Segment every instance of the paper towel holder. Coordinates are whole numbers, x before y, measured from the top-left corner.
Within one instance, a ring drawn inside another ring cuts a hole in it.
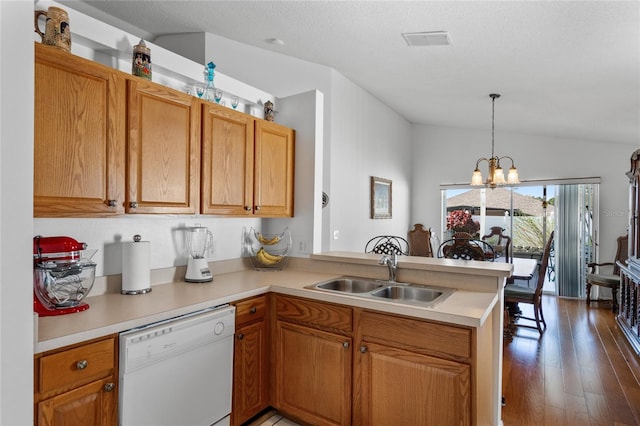
[[[121,294],[128,295],[146,294],[152,291],[150,283],[150,243],[147,241],[141,241],[142,237],[137,233],[133,238],[133,242],[129,242],[123,243],[122,278],[122,285]]]

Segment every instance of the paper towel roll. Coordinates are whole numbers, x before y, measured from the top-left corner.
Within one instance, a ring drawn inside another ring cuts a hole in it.
[[[136,241],[134,242],[127,242],[123,243],[122,251],[123,255],[122,264],[122,294],[143,294],[151,291],[150,280],[150,241]]]

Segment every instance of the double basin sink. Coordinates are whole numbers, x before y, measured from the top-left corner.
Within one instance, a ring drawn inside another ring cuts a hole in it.
[[[385,300],[407,305],[426,307],[432,307],[439,303],[448,297],[455,290],[447,288],[414,284],[394,282],[352,277],[342,277],[333,280],[307,286],[306,288],[336,293],[348,294],[354,296],[378,300]]]

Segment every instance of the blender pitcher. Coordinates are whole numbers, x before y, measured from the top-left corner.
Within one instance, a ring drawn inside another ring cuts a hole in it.
[[[208,263],[205,257],[207,251],[211,248],[213,241],[213,236],[210,230],[205,227],[197,226],[187,229],[187,239],[189,256],[185,278],[185,282],[207,282],[212,281],[212,275],[209,269]]]

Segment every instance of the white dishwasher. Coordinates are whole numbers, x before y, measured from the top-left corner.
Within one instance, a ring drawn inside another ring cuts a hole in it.
[[[119,420],[121,426],[186,426],[229,425],[231,409],[233,357],[233,339],[235,324],[235,307],[227,306],[212,308],[120,333],[119,406]]]

